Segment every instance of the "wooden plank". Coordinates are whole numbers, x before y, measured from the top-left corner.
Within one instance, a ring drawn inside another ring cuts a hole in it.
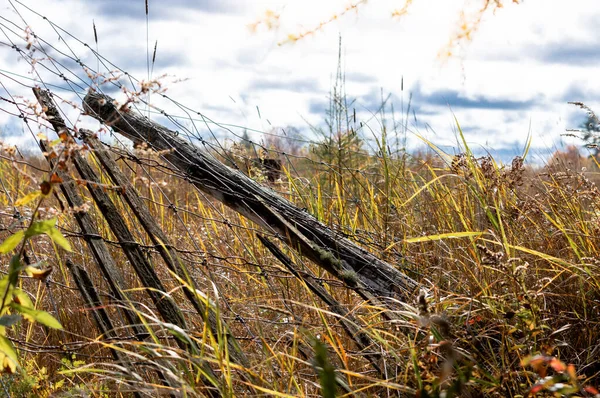
[[[378,355],[374,355],[370,352],[381,350],[379,346],[368,334],[364,332],[365,326],[329,294],[326,289],[320,285],[309,275],[298,271],[289,257],[284,254],[279,248],[268,239],[257,233],[257,237],[266,248],[296,277],[305,283],[308,288],[328,306],[329,310],[339,316],[339,320],[347,334],[354,340],[359,349],[365,352],[364,356],[368,359],[373,367],[380,375],[380,377],[386,378],[380,365]]]
[[[68,258],[66,262],[67,267],[71,273],[72,277],[86,304],[86,305],[91,311],[99,330],[105,338],[113,338],[117,337],[111,322],[100,298],[96,291],[91,279],[86,271],[81,267],[75,264]],[[111,348],[111,351],[115,359],[120,360],[120,356],[117,351]]]
[[[105,338],[114,338],[118,337],[114,330],[113,326],[104,308],[104,306],[87,272],[81,267],[75,264],[68,258],[66,264],[87,306],[91,311],[97,326],[99,330]],[[112,357],[131,373],[134,371],[134,367],[127,357],[114,348],[109,347]],[[133,394],[134,397],[141,397],[140,392],[134,391]]]
[[[185,330],[187,329],[183,315],[171,297],[165,293],[165,289],[149,261],[144,255],[140,246],[135,239],[124,220],[119,213],[117,208],[101,185],[98,177],[92,168],[78,151],[71,151],[70,156],[78,172],[83,179],[88,181],[87,188],[110,228],[128,259],[153,302],[163,320]],[[73,141],[71,134],[52,99],[49,92],[38,88],[33,88],[34,93],[42,106],[49,122],[59,136],[65,134]],[[219,379],[214,373],[208,363],[203,358],[198,358],[198,365],[203,370],[202,380],[207,388],[206,392],[210,395],[216,397],[221,395],[219,391],[212,386],[219,383]],[[196,355],[200,352],[194,343],[189,340],[185,341],[176,338],[175,340],[180,347],[189,351],[192,355]]]
[[[104,241],[99,233],[91,216],[88,212],[81,210],[84,204],[83,200],[75,182],[68,174],[59,168],[57,168],[57,174],[63,181],[60,185],[61,190],[71,209],[79,209],[74,212],[74,216],[80,228],[83,237],[97,265],[105,279],[112,295],[117,302],[127,303],[129,300],[124,292],[126,288],[123,277],[107,247]],[[120,309],[124,315],[129,327],[138,340],[142,340],[150,334],[139,324],[138,316],[134,313],[124,308]],[[49,149],[45,141],[41,141],[40,144],[43,151],[47,153]],[[54,167],[54,160],[49,160],[50,164]]]
[[[81,129],[80,133],[85,143],[89,145],[114,184],[120,187],[119,191],[144,229],[151,239],[169,269],[190,285],[192,289],[184,289],[187,298],[198,313],[209,326],[216,339],[227,339],[229,357],[235,362],[247,368],[251,366],[237,341],[230,331],[229,327],[223,319],[219,320],[213,306],[205,295],[201,297],[192,290],[196,290],[195,282],[184,268],[182,260],[167,236],[160,227],[150,212],[146,204],[139,196],[137,192],[122,172],[103,145],[91,131]]]
[[[102,186],[97,174],[79,152],[73,150],[70,155],[73,162],[81,177],[88,182],[87,187],[95,202],[121,246],[128,259],[144,286],[148,288],[148,293],[164,320],[185,329],[185,319],[171,298],[164,294],[165,290],[160,280],[156,274],[152,266],[144,255],[139,244],[135,240],[126,223],[119,213],[116,206]],[[58,134],[70,134],[51,97],[48,92],[34,89],[38,101],[45,107],[45,112],[50,123]]]
[[[178,137],[176,133],[127,108],[118,108],[111,97],[90,90],[84,99],[83,104],[85,112],[135,142],[146,141],[154,150],[167,151],[163,157],[184,173],[191,182],[204,192],[260,225],[270,230],[275,230],[293,248],[297,248],[303,243],[297,241],[293,235],[287,234],[286,228],[269,214],[264,214],[264,203],[300,231],[301,235],[306,237],[317,250],[303,254],[335,276],[343,280],[353,272],[361,283],[361,288],[355,290],[365,299],[369,296],[388,297],[405,300],[416,292],[420,285],[397,268],[383,261],[327,227],[305,211],[297,207],[268,188],[263,186],[241,173],[228,167],[207,153]],[[323,258],[332,258],[337,261],[323,262]],[[370,294],[364,295],[367,290]]]

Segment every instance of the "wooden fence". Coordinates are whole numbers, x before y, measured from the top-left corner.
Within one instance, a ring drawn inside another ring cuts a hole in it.
[[[355,291],[360,297],[383,309],[383,317],[396,320],[393,310],[396,303],[414,295],[420,285],[396,267],[385,262],[340,235],[266,186],[260,184],[178,137],[176,133],[126,108],[117,108],[112,98],[90,90],[83,102],[84,112],[127,138],[148,143],[152,149],[163,151],[166,159],[184,178],[203,192],[256,223]],[[34,88],[34,93],[43,108],[48,121],[59,135],[66,135],[68,140],[81,139],[90,148],[102,169],[118,189],[120,195],[150,239],[168,269],[186,286],[183,293],[214,336],[220,335],[226,343],[229,360],[247,369],[251,364],[226,322],[218,316],[215,307],[186,270],[184,262],[145,204],[104,146],[91,131],[77,130],[77,138],[61,117],[50,92]],[[156,272],[155,266],[147,257],[94,170],[85,157],[75,151],[72,155],[73,164],[97,206],[163,321],[175,328],[189,329],[178,305],[167,292]],[[128,303],[127,290],[123,270],[117,265],[89,214],[79,210],[84,202],[74,182],[68,173],[57,167],[62,192],[74,214],[84,239],[116,302]],[[262,234],[257,234],[259,240],[295,277],[303,281],[331,312],[339,315],[343,327],[369,361],[376,372],[383,376],[385,371],[380,356],[369,354],[378,343],[362,331],[361,322],[342,306],[312,277],[298,270],[290,259],[270,240]],[[85,268],[68,260],[68,268],[85,302],[93,311],[95,322],[104,339],[115,338],[113,324]],[[138,340],[148,339],[148,333],[133,310],[123,305],[120,310],[122,318]],[[218,379],[210,364],[199,359],[205,385],[211,395],[219,396]],[[177,344],[193,356],[199,354],[200,348],[190,340],[177,339]],[[124,367],[130,369],[134,366],[128,358],[115,349],[111,349],[112,356]],[[261,385],[260,380],[244,372],[249,391]],[[156,370],[160,379],[171,384],[169,377]],[[47,143],[41,142],[42,148],[48,153]],[[51,165],[56,160],[48,158]]]

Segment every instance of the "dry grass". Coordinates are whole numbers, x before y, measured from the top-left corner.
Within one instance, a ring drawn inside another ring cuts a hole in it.
[[[378,157],[348,146],[341,163],[323,168],[316,150],[285,163],[285,175],[272,188],[382,258],[403,268],[423,285],[424,293],[394,308],[398,319],[393,323],[382,318],[380,310],[360,300],[350,289],[288,250],[298,267],[318,278],[330,294],[355,317],[377,345],[371,351],[380,358],[385,374],[377,374],[343,329],[338,319],[307,287],[274,259],[255,237],[254,225],[217,203],[203,197],[181,180],[153,166],[160,159],[145,150],[139,153],[141,165],[122,158],[119,162],[181,254],[186,267],[202,291],[216,303],[221,319],[228,323],[252,363],[248,370],[228,361],[223,338],[211,334],[182,294],[182,282],[173,278],[152,248],[147,251],[168,290],[186,314],[189,330],[183,332],[202,349],[193,356],[177,347],[168,326],[159,321],[126,260],[100,215],[90,209],[130,287],[130,303],[116,303],[104,294],[105,304],[116,325],[123,326],[116,308],[121,304],[135,309],[153,337],[144,341],[133,340],[127,328],[119,329],[119,341],[103,341],[64,264],[66,256],[42,238],[31,243],[26,255],[55,269],[47,283],[24,278],[20,282],[38,306],[53,313],[62,323],[65,331],[52,331],[24,323],[9,333],[19,350],[24,369],[21,375],[3,376],[3,388],[14,396],[86,391],[93,396],[129,396],[131,389],[164,394],[173,388],[188,397],[205,393],[199,377],[198,356],[207,360],[218,376],[223,395],[279,394],[283,396],[328,396],[327,369],[333,370],[339,394],[384,396],[399,394],[429,396],[520,396],[539,382],[549,389],[570,388],[579,395],[584,385],[599,384],[600,328],[598,324],[600,299],[598,194],[593,171],[582,172],[554,157],[551,167],[532,171],[518,157],[508,166],[499,165],[490,157],[475,159],[466,148],[464,154],[450,158],[417,158],[380,151]],[[45,175],[23,163],[17,165],[22,172],[11,171],[18,154],[6,153],[0,164],[0,179],[4,187],[2,227],[13,232],[21,225],[12,218],[16,209],[27,219],[27,209],[12,207],[11,202],[35,189]],[[61,210],[61,195],[46,201],[47,212],[58,212],[63,234],[70,237],[74,251],[67,256],[87,268],[100,292],[108,291],[69,212]],[[111,344],[134,358],[136,376],[115,367],[107,349]],[[139,242],[152,246],[140,229],[116,190],[110,191]],[[254,389],[249,389],[244,372],[259,381]],[[169,377],[171,388],[157,378],[156,369]],[[562,368],[553,357],[574,367]],[[137,384],[137,376],[153,384]]]
[[[53,268],[49,278],[29,278],[23,271],[14,281],[38,309],[50,312],[64,328],[51,329],[23,320],[8,328],[4,299],[0,311],[0,336],[8,335],[19,354],[20,369],[0,377],[0,391],[7,396],[180,396],[417,396],[421,397],[484,396],[599,396],[593,386],[600,386],[600,207],[597,162],[574,153],[556,154],[545,168],[533,169],[525,164],[526,153],[504,166],[489,156],[476,158],[468,148],[457,122],[462,154],[449,157],[430,144],[431,154],[409,155],[399,144],[407,132],[406,122],[397,132],[385,129],[385,102],[381,110],[381,131],[369,131],[348,108],[340,62],[325,127],[312,127],[321,141],[283,148],[284,136],[275,134],[264,147],[244,140],[231,144],[202,142],[226,163],[245,171],[339,233],[416,279],[423,288],[404,302],[390,302],[387,309],[363,300],[348,285],[357,276],[347,272],[339,281],[248,220],[201,193],[167,165],[159,155],[144,148],[113,147],[113,155],[179,253],[189,278],[178,278],[165,267],[158,250],[93,155],[64,137],[55,143],[69,175],[79,178],[66,154],[73,150],[86,155],[163,285],[185,315],[186,330],[163,321],[82,180],[78,188],[89,204],[88,210],[125,279],[127,301],[115,300],[55,179],[52,194],[22,206],[15,201],[41,189],[39,184],[53,176],[45,160],[22,156],[16,148],[0,146],[0,242],[36,221],[57,217],[61,233],[68,238],[73,251],[66,252],[45,236],[30,237],[15,256],[25,265]],[[104,75],[45,41],[42,46],[30,27],[16,30],[19,54],[33,71],[44,66],[49,75],[31,83],[72,82],[69,67],[55,64],[56,52],[80,67],[96,90],[125,90],[128,104],[158,112],[151,104],[140,105],[140,99],[161,98],[165,88],[158,79],[139,81],[121,69]],[[86,269],[103,302],[95,308],[85,303],[66,264],[68,259]],[[45,125],[41,107],[22,98],[13,101],[18,113],[9,112],[34,134]],[[293,274],[256,238],[257,231],[276,242],[298,272]],[[212,330],[185,297],[188,290],[217,314]],[[282,161],[283,175],[275,183],[259,168],[266,156]],[[93,314],[100,308],[107,312],[114,327],[114,339],[102,335]],[[248,358],[247,366],[231,360],[228,341],[235,338]],[[138,339],[123,317],[123,308],[131,310],[147,336]],[[0,369],[6,369],[7,344],[0,338]],[[10,252],[1,256],[0,272],[10,274]],[[60,41],[74,45],[71,35],[52,26]],[[371,346],[361,349],[355,341],[360,337]],[[466,25],[458,39],[474,30]],[[130,361],[115,362],[114,352]],[[503,2],[488,2],[492,10]],[[326,306],[324,296],[336,304]],[[349,323],[356,337],[347,333]]]

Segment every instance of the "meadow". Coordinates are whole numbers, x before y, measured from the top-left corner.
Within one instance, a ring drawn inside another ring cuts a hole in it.
[[[64,174],[72,177],[86,204],[77,208],[70,206],[59,186],[65,182],[42,156],[22,155],[18,148],[3,145],[0,160],[1,241],[55,217],[61,238],[49,233],[26,235],[16,252],[23,268],[4,267],[3,289],[14,286],[17,306],[3,302],[3,353],[17,352],[19,358],[3,355],[0,389],[8,396],[283,396],[414,396],[425,397],[482,396],[598,396],[600,340],[600,207],[597,160],[574,149],[567,153],[558,152],[541,167],[528,166],[528,146],[508,164],[473,154],[456,123],[461,146],[456,155],[444,153],[430,142],[426,151],[411,154],[401,145],[408,129],[401,123],[366,132],[335,90],[320,140],[307,141],[281,134],[257,144],[243,134],[217,146],[213,156],[280,195],[337,233],[413,278],[421,286],[405,299],[382,304],[363,299],[352,284],[353,274],[337,279],[278,237],[194,187],[147,145],[112,145],[106,147],[172,244],[186,275],[184,279],[168,269],[159,255],[162,248],[148,237],[125,201],[121,187],[115,185],[90,147],[60,137],[49,145]],[[92,183],[77,174],[72,154],[79,153],[93,166],[102,190],[111,198],[165,288],[163,295],[176,303],[185,318],[186,330],[162,319],[88,190]],[[89,214],[125,279],[124,301],[113,297],[73,216],[78,212]],[[82,298],[66,260],[86,270],[103,303],[92,307]],[[103,309],[113,322],[110,337],[99,330],[96,310]],[[282,171],[274,176],[255,159],[278,159]],[[190,293],[207,306],[204,314],[189,303]],[[139,336],[123,316],[123,308],[133,314]],[[63,328],[40,315],[22,307],[47,311]],[[232,357],[232,340],[246,357],[243,362]],[[3,250],[2,264],[13,264],[12,250]],[[280,251],[269,250],[263,238],[267,237]],[[130,362],[115,360],[115,352]],[[386,120],[384,105],[379,118]]]

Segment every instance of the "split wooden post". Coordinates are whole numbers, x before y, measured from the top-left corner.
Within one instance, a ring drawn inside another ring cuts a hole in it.
[[[264,211],[266,205],[296,228],[302,236],[307,238],[314,250],[302,253],[336,277],[347,282],[353,279],[360,282],[360,288],[356,290],[359,295],[368,300],[374,297],[405,300],[417,291],[420,285],[397,268],[383,261],[332,230],[304,211],[280,196],[270,189],[259,184],[239,171],[233,170],[200,149],[178,137],[178,134],[125,107],[117,107],[114,100],[109,96],[90,90],[83,101],[84,110],[91,116],[111,127],[117,132],[136,142],[143,141],[148,143],[151,148],[161,151],[168,151],[163,157],[184,174],[186,178],[204,192],[260,225],[279,233],[282,239],[295,249],[302,249],[304,243],[297,240],[280,221]],[[334,261],[322,261],[328,259]]]
[[[68,258],[66,264],[87,306],[91,311],[97,326],[99,330],[105,338],[116,338],[117,336],[114,330],[113,326],[100,298],[87,272],[81,267],[75,264]],[[110,347],[109,349],[114,359],[123,365],[129,372],[133,372],[133,365],[126,356],[114,348]],[[141,397],[141,393],[135,392],[132,394],[136,397]]]
[[[149,295],[163,320],[187,331],[185,320],[182,313],[170,296],[166,295],[165,290],[152,265],[144,255],[140,245],[135,240],[125,221],[108,195],[102,187],[97,175],[89,164],[77,151],[71,153],[73,162],[81,177],[88,182],[87,187],[95,202],[104,217],[141,282],[147,289]],[[58,135],[66,134],[73,140],[68,128],[61,116],[49,92],[38,88],[33,88],[34,94],[43,107],[48,120]],[[199,358],[199,365],[204,373],[202,379],[207,388],[207,393],[212,396],[220,396],[220,393],[213,388],[211,384],[218,383],[218,378],[209,365],[204,359]],[[176,339],[177,345],[194,355],[200,352],[193,342]]]
[[[105,279],[112,295],[116,301],[126,303],[128,300],[124,292],[126,288],[123,277],[99,232],[94,223],[92,216],[87,212],[83,210],[84,202],[75,182],[67,173],[57,168],[57,173],[63,182],[60,185],[61,190],[70,208],[74,210],[74,216],[80,228],[83,237],[97,265]],[[122,309],[129,327],[138,340],[141,340],[148,336],[148,332],[140,325],[137,315],[130,310]],[[43,151],[47,153],[49,149],[46,142],[40,140],[40,145]],[[54,160],[48,159],[49,163],[54,167]]]
[[[88,144],[115,185],[120,187],[120,193],[126,201],[134,214],[154,244],[156,249],[160,253],[167,267],[190,286],[184,289],[186,296],[194,308],[209,326],[211,331],[217,339],[222,338],[227,340],[229,357],[235,362],[247,368],[251,367],[250,363],[228,326],[223,319],[219,320],[214,308],[208,297],[199,295],[196,291],[195,282],[184,267],[182,260],[167,236],[160,227],[150,212],[146,204],[141,198],[102,144],[90,130],[79,130],[84,142]]]

